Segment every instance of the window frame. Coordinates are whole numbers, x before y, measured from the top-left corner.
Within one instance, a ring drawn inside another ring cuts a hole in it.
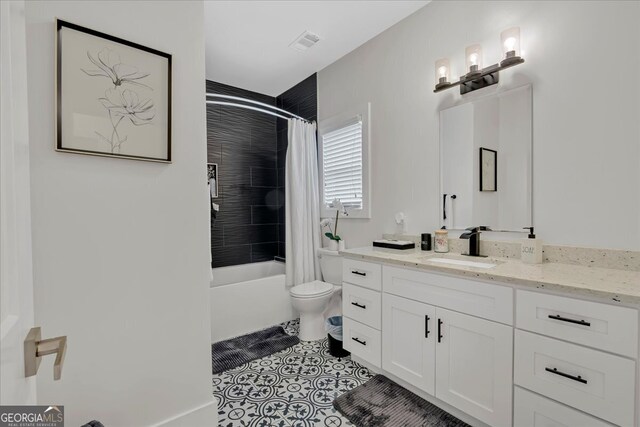
[[[335,217],[336,210],[332,208],[327,208],[324,203],[325,192],[324,185],[323,148],[324,146],[323,135],[330,133],[353,123],[355,119],[359,119],[362,123],[362,209],[348,209],[348,216],[340,215],[343,219],[371,218],[370,157],[370,112],[371,108],[370,103],[365,103],[351,108],[319,122],[318,129],[318,164],[320,192],[320,214],[321,218],[328,218]]]

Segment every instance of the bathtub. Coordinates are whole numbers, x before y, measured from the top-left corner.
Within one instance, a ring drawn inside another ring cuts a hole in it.
[[[236,336],[255,331],[293,319],[298,317],[291,306],[289,291],[285,285],[285,264],[277,261],[268,261],[241,265],[216,268],[212,269],[213,277],[210,287],[211,319],[211,341],[215,342]]]

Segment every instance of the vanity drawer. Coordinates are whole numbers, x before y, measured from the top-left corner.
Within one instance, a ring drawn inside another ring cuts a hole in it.
[[[359,285],[371,289],[379,291],[381,290],[381,272],[382,266],[379,264],[356,260],[343,258],[343,282]]]
[[[370,364],[378,368],[381,366],[381,335],[380,331],[346,317],[343,318],[343,347],[355,356],[359,357]]]
[[[513,324],[513,288],[472,280],[438,274],[388,266],[383,266],[383,282],[384,292],[426,303],[432,305],[511,325]]]
[[[514,421],[513,425],[519,427],[556,427],[569,426],[592,427],[612,427],[612,425],[606,422],[564,405],[521,388],[515,386],[514,401]]]
[[[540,293],[518,290],[516,294],[516,327],[592,347],[598,348],[633,358],[637,358],[638,344],[638,311],[634,309],[609,305]]]
[[[632,426],[634,421],[635,383],[635,361],[523,331],[515,330],[515,356],[514,383],[601,418],[622,426]]]
[[[358,286],[345,283],[342,290],[343,311],[343,315],[359,322],[363,323],[376,329],[381,329],[381,292],[375,291]]]

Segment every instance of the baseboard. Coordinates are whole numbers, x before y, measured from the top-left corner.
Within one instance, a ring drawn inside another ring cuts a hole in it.
[[[218,426],[217,409],[217,402],[214,398],[212,401],[203,404],[164,420],[154,425],[154,427],[189,427],[214,426]]]

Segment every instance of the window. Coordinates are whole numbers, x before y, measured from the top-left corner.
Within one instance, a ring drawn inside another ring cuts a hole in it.
[[[368,105],[365,114],[344,114],[321,123],[320,128],[320,151],[321,205],[321,216],[325,217],[334,215],[333,208],[333,201],[338,198],[349,212],[348,218],[369,218],[368,187]]]

